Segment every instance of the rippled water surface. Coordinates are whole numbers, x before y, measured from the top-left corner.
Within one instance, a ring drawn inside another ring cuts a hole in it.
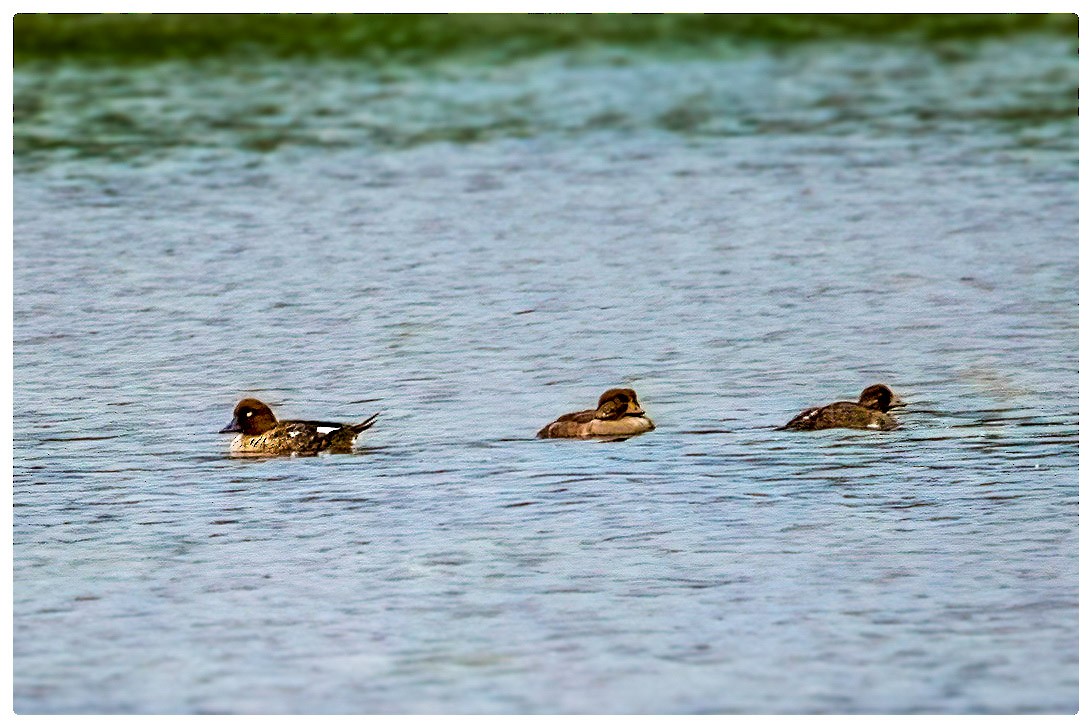
[[[17,712],[1070,712],[1077,711],[1078,365],[1076,59],[1071,43],[1027,39],[949,49],[814,46],[699,59],[627,54],[549,56],[508,66],[383,70],[330,62],[133,68],[31,67],[17,71],[14,284],[14,699]],[[243,394],[263,398],[285,417],[354,420],[382,411],[355,456],[232,460],[220,429]],[[623,443],[539,441],[532,434],[558,414],[592,406],[603,389],[635,387],[658,430]],[[803,407],[849,397],[882,380],[909,402],[894,433],[775,431]]]

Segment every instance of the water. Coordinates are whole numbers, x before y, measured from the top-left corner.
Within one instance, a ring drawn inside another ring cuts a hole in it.
[[[807,46],[696,58],[614,52],[547,56],[502,67],[363,68],[346,63],[281,62],[237,68],[171,64],[126,70],[72,66],[17,70],[14,283],[14,699],[16,712],[1070,712],[1077,711],[1078,362],[1076,60],[1071,43],[1027,38],[928,51],[919,47]],[[383,411],[355,456],[259,460],[226,458],[227,438],[216,434],[241,396],[257,395],[286,417],[355,420]],[[538,427],[620,385],[634,386],[659,429],[621,444],[533,440]],[[895,433],[774,431],[802,408],[849,397],[881,380],[909,402]]]

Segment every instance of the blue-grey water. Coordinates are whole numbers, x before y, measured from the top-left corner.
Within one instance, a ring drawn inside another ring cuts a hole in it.
[[[1078,709],[1077,66],[1072,42],[1025,38],[946,48],[821,45],[693,57],[617,52],[560,54],[509,64],[373,69],[344,61],[168,64],[139,68],[23,66],[15,72],[14,367],[14,705],[17,712],[1073,712]],[[382,411],[354,456],[233,460],[220,430],[243,395],[260,396],[285,417],[354,420]],[[534,440],[534,431],[561,413],[591,407],[605,388],[632,385],[659,428],[623,443]],[[880,380],[909,402],[896,432],[776,432],[799,409],[855,395]]]

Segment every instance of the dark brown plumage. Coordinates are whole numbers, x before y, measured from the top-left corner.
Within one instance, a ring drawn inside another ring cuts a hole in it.
[[[835,428],[847,428],[889,430],[897,427],[897,421],[887,412],[892,408],[906,405],[887,385],[877,384],[868,387],[862,392],[857,402],[836,402],[825,406],[811,408],[803,411],[784,426],[783,429],[794,430],[813,430]]]
[[[246,398],[239,402],[234,410],[233,419],[220,433],[238,433],[232,443],[231,452],[237,454],[286,455],[313,455],[321,452],[338,453],[347,453],[351,451],[356,438],[360,433],[372,426],[378,413],[358,424],[348,424],[314,421],[289,420],[279,421],[267,405],[255,398]]]
[[[597,408],[563,415],[536,433],[538,438],[625,438],[653,430],[655,424],[645,415],[634,389],[609,389],[600,397]]]

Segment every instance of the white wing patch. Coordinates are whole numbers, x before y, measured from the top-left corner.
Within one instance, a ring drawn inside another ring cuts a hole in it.
[[[814,420],[817,416],[820,410],[817,408],[805,411],[796,418],[801,423],[805,423]]]
[[[321,426],[316,428],[317,432],[324,435],[341,428],[339,427],[323,427]]]

